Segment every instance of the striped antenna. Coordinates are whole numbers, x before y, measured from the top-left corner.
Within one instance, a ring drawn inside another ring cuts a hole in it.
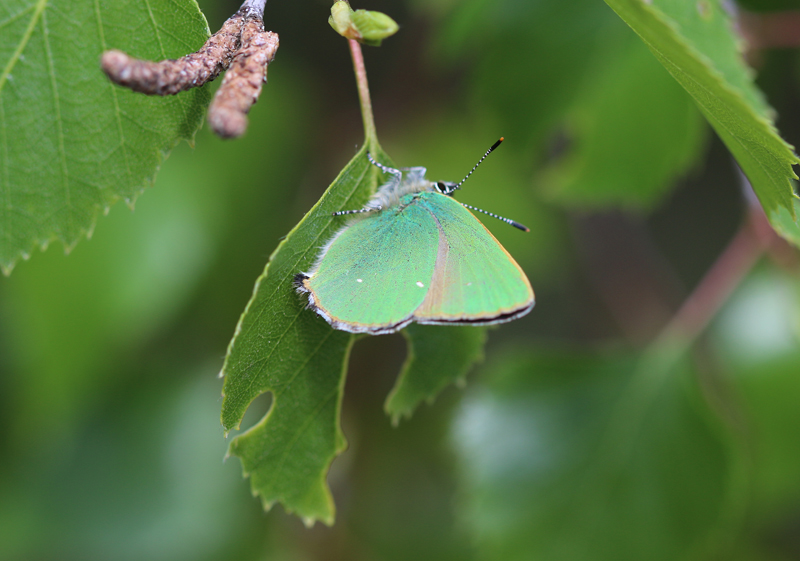
[[[468,179],[477,168],[486,158],[489,154],[493,151],[504,141],[504,137],[502,137],[494,143],[480,159],[475,165],[469,173],[458,183],[454,186],[452,190],[459,189],[462,184]]]
[[[466,204],[459,201],[460,204],[465,207],[475,211],[480,212],[500,220],[514,227],[526,232],[530,231],[528,227],[524,226],[524,225],[513,220],[509,219],[488,211]]]

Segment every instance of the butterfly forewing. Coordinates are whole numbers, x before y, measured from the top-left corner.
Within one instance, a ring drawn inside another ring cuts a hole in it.
[[[534,302],[534,295],[530,283],[521,268],[477,218],[455,200],[439,193],[423,193],[417,201],[427,209],[435,219],[440,239],[434,277],[426,299],[414,314],[414,320],[423,323],[495,323],[519,317],[530,311]]]

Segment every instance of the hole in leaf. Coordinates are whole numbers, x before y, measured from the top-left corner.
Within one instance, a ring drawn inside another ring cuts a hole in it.
[[[248,430],[261,421],[271,408],[273,401],[273,395],[271,391],[266,391],[254,399],[250,404],[247,409],[240,425],[240,433]]]

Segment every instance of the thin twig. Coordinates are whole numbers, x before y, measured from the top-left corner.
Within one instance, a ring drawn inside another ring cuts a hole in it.
[[[352,39],[348,39],[354,67],[356,78],[364,128],[365,138],[369,141],[376,137],[376,131],[369,89],[364,61],[360,43]]]
[[[684,302],[676,314],[653,344],[658,345],[665,341],[683,341],[683,346],[688,347],[704,330],[730,296],[734,290],[764,253],[774,235],[760,207],[751,206],[744,224],[696,288]]]

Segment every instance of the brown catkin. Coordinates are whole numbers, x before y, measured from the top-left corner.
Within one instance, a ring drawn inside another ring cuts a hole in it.
[[[211,127],[222,138],[233,138],[241,136],[247,128],[247,114],[252,106],[257,102],[263,84],[266,80],[267,67],[273,60],[279,44],[278,34],[264,31],[263,22],[260,17],[249,17],[245,22],[241,35],[241,45],[225,75],[223,82],[216,94],[208,112],[208,120]]]
[[[173,95],[185,90],[202,85],[216,78],[221,72],[229,67],[240,45],[240,36],[249,10],[243,8],[226,21],[218,32],[211,36],[199,50],[178,59],[154,62],[137,59],[117,50],[106,51],[101,58],[102,69],[112,81],[135,91],[151,95]]]

